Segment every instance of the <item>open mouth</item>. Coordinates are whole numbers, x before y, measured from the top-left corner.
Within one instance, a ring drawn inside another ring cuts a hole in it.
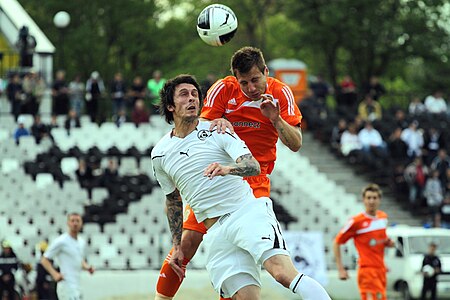
[[[187,109],[187,110],[191,111],[196,109],[195,105],[190,105],[192,106],[188,106]]]

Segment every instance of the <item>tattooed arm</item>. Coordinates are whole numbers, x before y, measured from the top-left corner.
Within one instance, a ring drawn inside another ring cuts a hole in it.
[[[181,244],[182,227],[183,221],[183,205],[181,197],[178,189],[174,189],[176,190],[170,194],[166,195],[166,200],[167,216],[170,229],[172,236],[173,245],[175,246]]]
[[[170,229],[172,236],[172,240],[174,248],[172,255],[169,261],[169,264],[177,275],[178,275],[181,281],[185,275],[185,271],[182,267],[184,255],[181,249],[182,226],[183,224],[183,205],[181,197],[178,189],[174,189],[176,190],[170,194],[166,195],[166,200],[167,216]]]
[[[236,160],[236,164],[232,166],[224,166],[218,163],[213,163],[208,166],[205,170],[204,175],[211,179],[216,176],[224,176],[229,174],[234,175],[245,177],[259,175],[260,173],[260,166],[257,160],[250,154],[246,154],[241,156]]]

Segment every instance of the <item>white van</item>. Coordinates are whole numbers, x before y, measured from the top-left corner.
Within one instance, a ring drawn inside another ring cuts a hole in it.
[[[386,248],[385,259],[386,267],[388,268],[387,277],[387,289],[399,291],[403,300],[418,299],[421,297],[421,293],[423,282],[423,276],[421,272],[422,263],[424,256],[428,251],[428,247],[431,242],[438,244],[437,255],[441,259],[442,270],[443,274],[438,275],[438,280],[437,291],[438,299],[450,299],[450,230],[446,229],[436,228],[428,229],[420,227],[413,227],[402,225],[387,228],[387,234],[396,244],[396,248]]]

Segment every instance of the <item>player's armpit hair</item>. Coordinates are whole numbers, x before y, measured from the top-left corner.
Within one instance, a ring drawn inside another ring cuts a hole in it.
[[[168,221],[174,244],[176,243],[181,244],[182,231],[183,217],[183,205],[180,193],[176,188],[175,191],[170,194],[166,195],[166,199],[167,215]]]
[[[259,175],[260,173],[260,166],[257,160],[250,154],[246,154],[241,156],[236,160],[236,166],[232,167],[229,174],[234,175],[242,176],[243,177]]]

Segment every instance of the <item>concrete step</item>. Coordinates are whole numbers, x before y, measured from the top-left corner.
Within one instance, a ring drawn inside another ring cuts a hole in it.
[[[361,196],[361,189],[366,185],[370,183],[370,179],[362,174],[357,174],[354,169],[343,161],[338,159],[334,154],[329,151],[329,148],[313,138],[312,134],[308,132],[303,132],[303,146],[299,154],[308,158],[312,165],[316,166],[320,172],[325,174],[328,178],[344,188],[349,193],[354,194],[360,198]],[[388,213],[390,223],[414,225],[416,226],[420,226],[422,222],[419,218],[413,216],[399,204],[393,196],[384,188],[385,191],[380,209],[384,210]],[[361,202],[361,206],[363,209],[363,205]]]

